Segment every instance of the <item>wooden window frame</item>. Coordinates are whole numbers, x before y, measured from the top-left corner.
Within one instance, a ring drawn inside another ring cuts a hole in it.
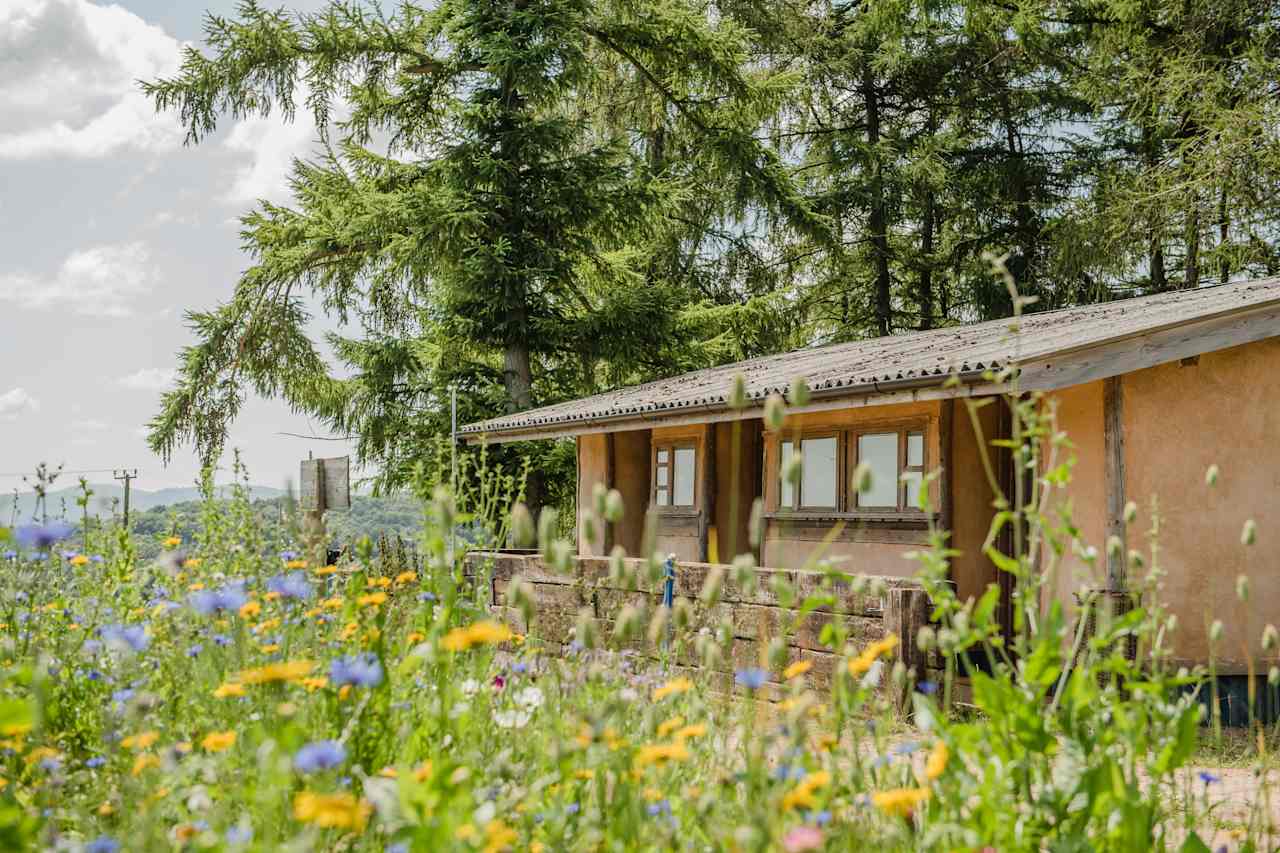
[[[699,444],[696,440],[682,439],[673,439],[655,442],[651,446],[651,504],[658,512],[680,514],[698,510],[699,505],[699,491],[698,473],[701,466]],[[693,504],[675,504],[674,484],[675,470],[675,452],[681,449],[693,450],[694,456],[693,487]],[[665,449],[668,453],[667,461],[661,465],[667,469],[668,474],[666,488],[669,498],[668,504],[659,504],[657,498],[659,486],[657,473],[659,469],[658,454]]]
[[[929,463],[929,425],[927,421],[913,420],[904,420],[848,429],[845,434],[847,443],[847,473],[844,485],[844,505],[848,513],[860,515],[879,515],[892,514],[925,516],[915,504],[908,504],[906,497],[907,485],[901,478],[904,473],[921,473],[921,487],[925,488],[925,478]],[[858,451],[859,439],[863,435],[897,434],[897,463],[895,475],[896,497],[896,506],[861,506],[858,502],[859,495],[850,480],[859,463]],[[915,432],[922,436],[922,463],[916,467],[907,465],[908,457],[907,438]]]
[[[778,510],[783,512],[817,514],[839,512],[843,503],[842,486],[845,474],[841,469],[844,463],[844,432],[838,429],[804,431],[797,435],[783,435],[778,440],[778,469],[777,473],[778,491]],[[792,443],[803,456],[802,446],[805,441],[815,440],[833,437],[836,441],[836,490],[835,501],[832,505],[820,506],[807,506],[803,504],[803,471],[794,486],[794,500],[792,505],[787,506],[782,503],[782,496],[785,483],[782,461],[782,444]]]

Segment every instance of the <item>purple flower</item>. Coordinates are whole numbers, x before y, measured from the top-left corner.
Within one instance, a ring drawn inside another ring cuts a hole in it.
[[[144,625],[105,625],[99,631],[101,638],[109,644],[119,646],[126,646],[135,652],[145,651],[149,645],[150,641]]]
[[[302,773],[309,773],[331,769],[341,765],[346,759],[346,750],[339,742],[331,740],[323,740],[307,744],[296,753],[294,759],[294,767]]]
[[[764,686],[768,678],[768,672],[762,668],[756,667],[736,671],[735,676],[735,682],[751,690],[757,690]]]
[[[922,680],[916,686],[916,690],[921,693],[926,695],[930,695],[938,691],[938,685],[936,682],[928,680]]]
[[[1207,786],[1221,781],[1221,777],[1218,776],[1206,771],[1202,771],[1198,773],[1198,778]]]
[[[109,836],[103,835],[87,843],[83,849],[84,853],[118,853],[121,848],[120,843]]]
[[[286,550],[279,553],[280,558],[286,561],[291,561],[299,558],[298,552],[290,550]]]
[[[339,686],[349,684],[364,687],[375,687],[382,683],[384,675],[382,666],[377,656],[372,653],[366,652],[358,655],[336,659],[331,663],[330,676],[332,683]]]
[[[186,656],[193,658],[197,657],[202,651],[204,647],[198,643],[189,647],[186,651]]]
[[[189,600],[192,608],[202,615],[208,616],[227,611],[238,611],[248,600],[241,584],[230,584],[216,590],[201,590],[192,594]]]
[[[300,599],[304,600],[310,597],[311,591],[311,586],[304,572],[298,571],[275,576],[268,581],[267,587],[270,592],[274,592],[285,598]]]
[[[44,550],[49,548],[57,542],[67,538],[73,534],[75,528],[66,522],[57,521],[44,525],[31,524],[19,526],[14,532],[15,538],[22,546],[39,550]]]
[[[227,843],[234,846],[239,845],[247,845],[253,840],[253,830],[251,826],[243,825],[237,825],[229,828],[226,832],[226,839]]]
[[[85,766],[91,769],[95,769],[102,766],[106,763],[106,759],[101,756],[95,756],[85,761]]]

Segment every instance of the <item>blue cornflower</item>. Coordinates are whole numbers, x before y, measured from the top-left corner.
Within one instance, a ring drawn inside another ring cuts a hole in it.
[[[193,658],[197,657],[203,651],[203,646],[198,643],[189,647],[186,651],[186,656]]]
[[[831,822],[832,818],[832,814],[828,809],[815,812],[809,812],[806,816],[806,821],[812,823],[817,826],[823,826]]]
[[[30,524],[20,526],[14,530],[14,536],[20,545],[38,550],[46,550],[59,541],[67,538],[73,534],[74,526],[62,521],[56,521],[45,525]]]
[[[237,825],[229,828],[226,832],[226,840],[229,845],[247,845],[253,840],[253,830],[251,826],[243,825]]]
[[[346,751],[340,742],[329,740],[323,740],[310,743],[299,749],[294,758],[294,765],[296,769],[304,773],[309,773],[331,769],[340,765],[346,760]]]
[[[112,700],[118,703],[126,703],[134,697],[135,691],[129,688],[114,691],[112,695]]]
[[[1198,774],[1198,778],[1207,786],[1221,781],[1222,778],[1207,771],[1200,771]]]
[[[385,853],[409,853],[410,848],[407,842],[396,842],[385,847]]]
[[[91,769],[95,769],[102,766],[106,763],[105,757],[99,756],[95,756],[85,761],[85,766]]]
[[[200,590],[190,596],[189,600],[192,608],[202,615],[208,616],[225,611],[237,611],[248,599],[241,584],[230,584],[216,590]]]
[[[418,600],[422,602],[433,602],[437,600],[437,596],[430,592],[423,592],[418,595]]]
[[[937,692],[939,686],[936,682],[928,680],[922,680],[916,686],[916,690],[921,693],[926,695],[930,695]]]
[[[70,560],[78,556],[78,552],[74,550],[63,550],[60,555],[66,560]]]
[[[120,646],[127,646],[135,652],[145,651],[149,645],[150,641],[144,625],[117,625],[105,625],[99,630],[99,634],[103,640],[109,644]]]
[[[52,772],[58,770],[61,766],[61,759],[57,757],[48,757],[41,760],[38,766],[43,770],[47,772]]]
[[[101,564],[105,563],[105,559],[102,555],[96,554],[90,557],[91,562],[97,564]]]
[[[83,849],[84,853],[117,853],[121,848],[120,843],[109,836],[103,835],[87,843]]]
[[[671,806],[669,800],[664,799],[658,802],[649,804],[647,808],[647,812],[649,816],[657,816],[671,813]]]
[[[279,554],[280,558],[286,561],[291,561],[299,558],[299,553],[291,550],[280,551]]]
[[[528,664],[522,661],[512,664],[512,671],[516,673],[524,673],[528,671]]]
[[[339,686],[349,684],[364,687],[375,687],[382,683],[384,675],[382,666],[377,656],[369,651],[358,655],[336,659],[331,663],[330,676],[332,683]]]
[[[735,676],[735,682],[751,690],[757,690],[764,686],[768,679],[768,672],[762,668],[756,667],[736,671]]]
[[[10,561],[16,560],[18,555],[16,551],[11,549],[3,551],[3,558]]]
[[[567,805],[566,808],[566,813],[570,815],[575,815],[580,811],[581,807],[579,803],[575,802]]]
[[[220,647],[225,647],[231,644],[231,638],[223,634],[216,634],[211,638],[215,644]]]
[[[270,592],[274,592],[285,598],[306,599],[310,597],[311,591],[311,585],[304,572],[296,571],[275,576],[268,581],[267,588]]]
[[[895,746],[891,750],[892,753],[898,755],[910,755],[919,750],[920,747],[918,743],[913,741],[908,741]]]

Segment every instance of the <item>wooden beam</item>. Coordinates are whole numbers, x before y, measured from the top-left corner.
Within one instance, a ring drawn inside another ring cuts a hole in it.
[[[1104,448],[1105,464],[1104,475],[1106,494],[1107,536],[1108,544],[1114,536],[1121,542],[1120,554],[1115,554],[1107,547],[1107,590],[1113,592],[1122,591],[1126,588],[1125,565],[1127,550],[1124,508],[1127,503],[1125,489],[1125,453],[1123,419],[1123,378],[1118,376],[1104,380]]]
[[[702,475],[701,490],[702,490],[698,529],[700,560],[706,563],[709,559],[709,531],[715,520],[716,474],[716,424],[712,423],[706,426],[701,446],[702,458],[701,471]]]
[[[606,433],[605,438],[605,456],[604,461],[605,473],[604,484],[607,489],[612,489],[616,487],[615,462],[615,439],[613,433]],[[614,540],[612,526],[602,517],[600,521],[603,529],[602,538],[603,553],[607,555],[612,549]]]
[[[951,473],[952,462],[955,400],[951,399],[941,401],[941,410],[939,418],[939,457],[938,461],[939,477],[938,481],[940,522],[940,526],[950,535],[953,522],[953,479]]]

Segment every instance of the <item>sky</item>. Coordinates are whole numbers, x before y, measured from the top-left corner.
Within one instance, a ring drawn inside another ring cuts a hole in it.
[[[185,310],[211,308],[228,298],[250,259],[241,250],[238,218],[260,199],[288,203],[286,176],[292,158],[312,151],[317,131],[302,110],[292,126],[277,118],[225,121],[197,147],[183,146],[183,131],[173,115],[156,114],[135,81],[174,74],[184,44],[202,45],[204,13],[232,14],[235,0],[0,0],[0,491],[10,492],[38,462],[64,463],[68,472],[57,485],[75,485],[74,472],[136,467],[140,489],[190,485],[198,474],[198,461],[189,448],[180,448],[167,466],[145,446],[145,424],[157,413],[160,394],[172,381],[178,349],[195,341],[182,318]],[[241,449],[253,482],[276,487],[297,479],[299,459],[349,453],[347,442],[293,438],[280,433],[327,436],[323,426],[290,412],[284,403],[250,398],[233,428],[228,446]],[[290,8],[307,11],[325,5],[319,0],[285,0]],[[91,482],[109,482],[109,472],[85,474]]]

